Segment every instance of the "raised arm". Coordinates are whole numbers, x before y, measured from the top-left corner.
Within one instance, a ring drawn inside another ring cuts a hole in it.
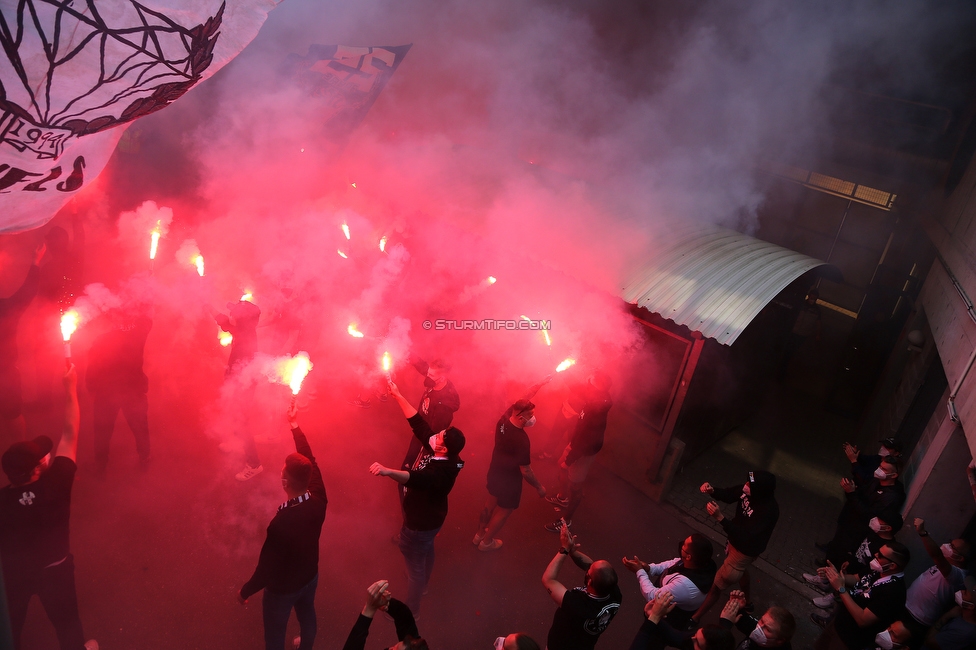
[[[405,417],[409,419],[418,414],[418,411],[403,397],[395,383],[391,382],[388,384],[391,395],[400,407]]]
[[[521,398],[530,402],[536,394],[543,386],[547,384],[552,380],[553,376],[550,374],[544,379],[540,382],[530,387],[525,395]]]
[[[297,404],[292,404],[289,409],[287,415],[297,453],[302,455],[309,459],[312,463],[312,473],[309,482],[308,489],[310,493],[327,502],[327,496],[321,471],[312,453],[310,446],[304,433],[300,428],[297,419]]]
[[[77,438],[80,425],[80,412],[77,394],[77,371],[75,365],[71,364],[63,378],[66,395],[64,421],[62,435],[55,456],[63,456],[75,461],[77,449]]]
[[[387,589],[389,581],[381,580],[374,583],[368,587],[366,604],[344,643],[342,650],[364,650],[372,620],[377,610],[382,609],[390,602],[390,596]]]
[[[950,577],[952,566],[942,552],[939,546],[930,536],[924,526],[924,520],[917,517],[914,521],[914,526],[928,554],[942,575],[947,579]]]
[[[564,585],[557,580],[559,572],[566,554],[561,551],[566,550],[560,547],[560,552],[557,552],[547,567],[542,577],[542,584],[547,590],[550,596],[557,605],[561,606],[565,594],[568,590]]]

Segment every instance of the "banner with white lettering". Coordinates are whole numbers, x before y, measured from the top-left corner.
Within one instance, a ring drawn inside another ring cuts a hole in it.
[[[0,234],[34,229],[48,222],[66,201],[101,173],[124,131],[133,120],[164,108],[234,58],[256,35],[270,12],[281,0],[51,0],[0,0],[0,123]]]

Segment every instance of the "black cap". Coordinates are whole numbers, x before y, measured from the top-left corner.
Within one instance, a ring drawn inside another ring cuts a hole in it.
[[[22,484],[30,480],[34,470],[43,458],[53,450],[53,442],[48,436],[40,436],[30,441],[15,442],[2,456],[2,467],[11,483]]]
[[[901,443],[897,442],[893,437],[887,437],[880,441],[884,447],[899,454],[902,453],[902,447]]]

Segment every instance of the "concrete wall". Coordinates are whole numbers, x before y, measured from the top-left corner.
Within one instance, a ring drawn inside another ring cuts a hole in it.
[[[976,347],[976,324],[967,312],[967,305],[954,286],[945,267],[950,270],[972,302],[976,297],[976,165],[971,164],[962,180],[950,196],[943,198],[935,197],[925,224],[926,231],[945,262],[945,266],[937,260],[928,275],[920,298],[926,313],[950,387],[954,387],[966,371],[967,364]],[[976,371],[969,370],[956,398],[956,405],[970,451],[976,455]]]

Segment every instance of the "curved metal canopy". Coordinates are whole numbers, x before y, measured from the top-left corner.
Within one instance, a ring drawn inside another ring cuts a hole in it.
[[[653,259],[632,275],[621,294],[624,300],[636,304],[725,345],[731,345],[769,301],[802,274],[827,263],[768,242],[720,227],[696,225],[673,230],[661,241]]]

